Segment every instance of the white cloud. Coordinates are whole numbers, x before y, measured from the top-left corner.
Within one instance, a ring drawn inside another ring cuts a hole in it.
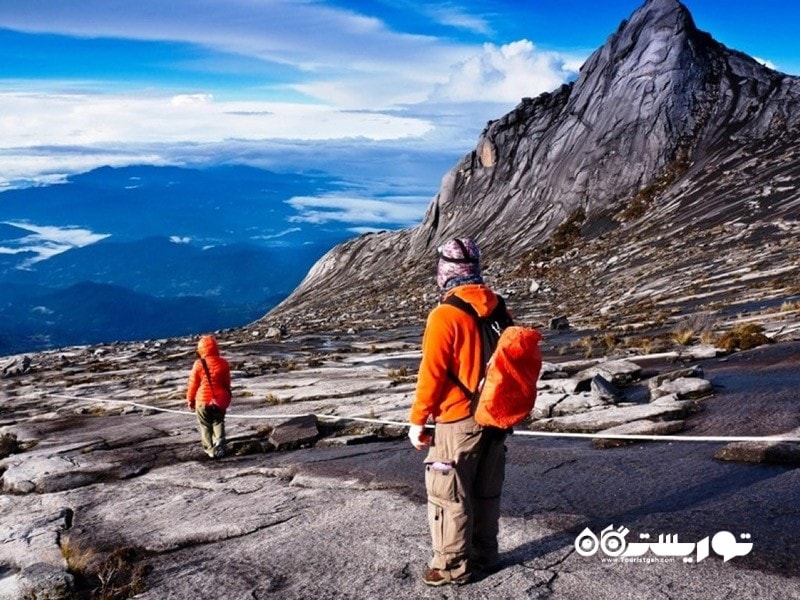
[[[296,196],[286,202],[301,213],[289,221],[321,224],[332,221],[354,223],[391,224],[404,225],[417,222],[430,198],[392,197],[381,200],[370,198],[350,197],[342,195],[327,195],[318,197]]]
[[[529,40],[522,40],[501,46],[485,43],[481,52],[468,58],[454,67],[446,84],[437,86],[430,99],[466,102],[471,101],[517,102],[524,97],[534,97],[545,91],[551,91],[577,74],[576,64],[579,59],[566,57],[558,53],[539,51]]]
[[[491,33],[492,29],[486,20],[477,15],[466,12],[462,8],[451,5],[429,5],[422,3],[417,5],[422,12],[441,24],[469,31],[475,33],[487,35]]]
[[[0,3],[0,26],[28,32],[55,33],[83,37],[102,37],[154,41],[186,42],[221,52],[255,58],[266,64],[281,65],[297,70],[308,80],[323,82],[349,75],[354,85],[367,84],[376,76],[390,74],[397,77],[391,87],[402,96],[409,80],[430,85],[431,79],[446,73],[446,67],[465,55],[467,47],[459,44],[443,43],[436,38],[393,31],[377,19],[319,2],[301,2],[294,0],[235,0],[198,2],[194,0],[139,0],[120,10],[117,3],[104,0],[76,0],[66,3],[43,0],[27,0],[21,3]]]
[[[78,227],[65,227],[43,226],[22,222],[15,222],[7,221],[6,224],[31,232],[31,234],[17,240],[16,253],[23,252],[31,252],[37,255],[24,263],[21,268],[25,268],[35,263],[44,260],[73,248],[86,246],[107,238],[111,234],[100,234]],[[10,248],[3,248],[4,253],[9,253]]]
[[[244,101],[213,102],[209,96],[148,97],[77,94],[64,95],[0,93],[0,130],[4,131],[2,143],[6,148],[45,145],[88,145],[124,141],[128,143],[157,143],[187,141],[203,143],[222,141],[228,139],[322,139],[360,137],[377,140],[402,138],[423,135],[432,128],[431,124],[420,119],[410,119],[388,114],[344,111],[320,104],[298,104]]]
[[[193,107],[210,104],[213,100],[213,94],[183,94],[181,95],[177,95],[171,98],[170,104],[174,106],[185,107]]]
[[[302,228],[298,227],[292,227],[274,234],[266,235],[255,236],[254,239],[268,240],[272,240],[280,238],[290,234],[302,231]]]
[[[394,160],[401,161],[409,154],[439,151],[447,156],[468,151],[486,120],[498,118],[525,97],[554,89],[575,73],[577,59],[539,50],[525,40],[501,46],[469,44],[394,31],[377,19],[315,1],[255,0],[138,0],[119,11],[119,3],[103,0],[0,2],[0,26],[24,31],[88,37],[183,42],[226,54],[210,56],[232,65],[238,55],[246,58],[248,71],[265,66],[265,87],[247,89],[247,100],[235,99],[238,90],[197,89],[181,90],[178,77],[169,91],[131,89],[101,93],[104,83],[89,81],[4,80],[0,100],[0,191],[29,183],[58,181],[66,175],[103,165],[148,164],[206,164],[225,161],[288,169],[288,162],[271,150],[285,143],[317,165],[323,159],[333,164],[338,157],[321,155],[314,143],[342,141],[339,153],[368,153],[353,159],[365,169],[378,171],[369,161],[370,143],[401,141],[407,149],[395,146]],[[481,33],[491,30],[488,21],[451,3],[415,4],[412,9],[450,27]],[[276,86],[271,70],[277,65],[292,75]],[[284,99],[298,92],[307,102],[274,101],[276,90]],[[397,171],[390,159],[380,166]]]

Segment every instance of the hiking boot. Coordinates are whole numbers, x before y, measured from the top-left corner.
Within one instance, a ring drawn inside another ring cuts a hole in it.
[[[466,573],[456,578],[451,577],[449,573],[438,569],[426,569],[423,575],[422,579],[425,584],[429,586],[436,587],[449,584],[460,585],[468,583],[470,580],[470,574]]]
[[[214,458],[221,458],[225,456],[225,449],[224,444],[221,440],[216,442],[208,454]]]
[[[478,560],[473,560],[471,564],[473,568],[483,573],[488,575],[493,574],[501,570],[502,566],[500,561],[490,562],[485,562]]]

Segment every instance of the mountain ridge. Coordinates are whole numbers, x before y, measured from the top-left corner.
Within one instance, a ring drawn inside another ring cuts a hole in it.
[[[475,146],[445,176],[420,225],[400,231],[365,236],[344,242],[318,261],[298,288],[264,320],[289,322],[298,327],[315,319],[335,319],[344,304],[374,326],[423,319],[438,291],[431,285],[436,245],[455,235],[471,235],[483,250],[488,280],[511,293],[524,318],[541,322],[562,311],[591,320],[605,305],[616,305],[623,326],[642,312],[629,292],[632,283],[675,276],[671,298],[660,298],[676,314],[715,308],[710,304],[678,300],[715,274],[707,271],[722,256],[736,256],[739,264],[755,271],[750,281],[733,278],[711,294],[717,302],[730,290],[741,290],[731,300],[751,301],[760,297],[793,297],[800,289],[796,269],[784,269],[782,281],[764,282],[757,270],[797,265],[790,250],[797,230],[800,124],[800,79],[771,70],[741,52],[732,51],[697,29],[687,8],[676,0],[647,0],[585,62],[576,81],[534,98],[524,98],[515,109],[486,125]],[[760,252],[761,242],[769,241],[782,252]],[[602,293],[582,284],[603,282]],[[402,301],[403,311],[393,310]]]

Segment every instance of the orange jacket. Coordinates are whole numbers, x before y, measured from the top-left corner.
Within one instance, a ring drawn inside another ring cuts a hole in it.
[[[447,374],[449,370],[471,390],[477,387],[482,365],[480,337],[474,317],[457,307],[447,304],[440,304],[429,313],[422,344],[422,356],[414,401],[410,410],[409,421],[416,425],[424,425],[430,416],[437,422],[453,422],[469,417],[471,410],[471,402]],[[481,316],[486,316],[496,307],[498,300],[494,292],[483,284],[468,284],[451,289],[444,297],[454,294],[470,303]]]
[[[186,398],[190,408],[194,409],[197,402],[202,405],[213,404],[225,411],[229,407],[231,399],[230,385],[231,387],[230,368],[228,362],[220,356],[217,342],[213,336],[204,336],[198,341],[197,352],[199,358],[194,362],[189,379]],[[200,358],[205,360],[213,385],[209,385],[209,380]]]

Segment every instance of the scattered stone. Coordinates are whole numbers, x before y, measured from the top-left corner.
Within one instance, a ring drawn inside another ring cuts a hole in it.
[[[304,415],[291,419],[276,426],[268,438],[269,442],[274,446],[276,450],[286,450],[298,448],[307,445],[313,444],[319,436],[318,422],[316,416],[312,415]]]
[[[583,413],[590,410],[606,406],[608,403],[604,400],[591,393],[587,392],[581,394],[569,395],[552,407],[551,414],[554,417]]]
[[[673,381],[679,378],[690,378],[694,377],[701,378],[704,376],[704,370],[698,365],[690,367],[671,371],[667,373],[660,374],[653,377],[648,380],[648,387],[652,390],[658,388],[663,383],[667,381]]]
[[[789,466],[800,466],[800,442],[735,442],[725,446],[715,453],[715,458],[726,461]]]
[[[264,338],[272,340],[279,340],[282,336],[282,332],[280,328],[276,327],[269,327],[264,334]]]
[[[72,597],[72,593],[74,586],[74,580],[73,576],[61,568],[45,563],[40,562],[24,567],[18,574],[19,588],[22,592],[22,598],[57,600],[67,600]]]
[[[3,362],[0,371],[2,373],[2,377],[5,378],[23,374],[28,372],[31,367],[31,358],[27,356],[15,356]]]
[[[676,379],[665,381],[657,387],[650,390],[652,399],[656,399],[665,395],[676,395],[679,399],[698,398],[709,394],[713,392],[713,386],[710,381],[694,377],[680,377]]]
[[[585,392],[589,392],[591,388],[590,382],[591,378],[580,379],[572,377],[560,379],[548,379],[546,384],[543,387],[562,394],[570,395]]]
[[[534,408],[532,412],[532,417],[535,419],[540,419],[552,417],[552,408],[564,399],[568,397],[568,395],[563,393],[554,393],[541,390],[537,392],[537,396]]]
[[[681,358],[688,357],[697,360],[715,358],[726,353],[723,349],[708,345],[699,345],[690,347],[684,352],[679,353]]]
[[[605,361],[582,371],[573,377],[583,382],[589,381],[597,375],[599,375],[615,385],[625,385],[639,379],[642,370],[640,366],[631,361],[619,359],[621,360]]]
[[[325,438],[319,441],[316,445],[318,447],[328,447],[349,446],[378,441],[379,438],[373,434],[362,434],[360,435],[348,435]]]
[[[619,407],[610,407],[583,413],[533,421],[529,427],[533,430],[594,433],[634,421],[648,419],[670,420],[683,419],[697,409],[693,401],[672,401],[667,404],[659,405],[650,404]]]
[[[540,373],[540,380],[556,379],[561,378],[566,378],[567,375],[562,366],[554,363],[543,361]]]
[[[642,419],[617,426],[601,431],[601,433],[611,435],[668,435],[682,431],[685,427],[685,420],[657,421],[649,419]],[[592,441],[593,446],[598,449],[618,447],[638,442],[636,440],[629,440],[602,438],[597,438]]]
[[[560,316],[551,318],[549,326],[551,330],[558,331],[565,331],[569,330],[570,326],[567,316]]]
[[[12,493],[50,493],[72,489],[88,485],[97,481],[109,478],[109,473],[115,470],[115,465],[97,463],[93,464],[81,464],[76,458],[57,455],[52,456],[38,455],[15,454],[5,460],[2,464],[6,469],[2,479],[2,491]]]
[[[607,403],[616,403],[622,400],[622,395],[616,386],[615,386],[599,374],[591,379],[591,388],[592,392],[598,399]]]
[[[714,455],[716,459],[726,461],[789,466],[800,466],[800,442],[766,441],[736,442],[727,445],[718,450]],[[785,434],[787,437],[800,438],[800,427]]]

